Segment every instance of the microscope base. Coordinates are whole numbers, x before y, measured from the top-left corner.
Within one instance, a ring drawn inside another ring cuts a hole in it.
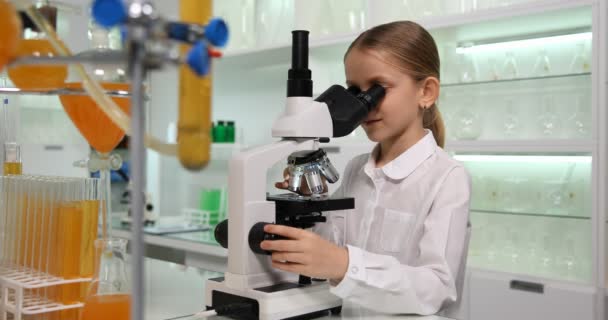
[[[303,286],[293,283],[284,283],[262,288],[242,290],[236,290],[227,287],[222,278],[206,280],[206,305],[208,309],[227,304],[242,302],[250,302],[258,305],[259,314],[240,315],[230,316],[234,319],[269,320],[294,319],[311,319],[329,315],[329,310],[333,313],[339,313],[342,302],[340,298],[329,292],[329,282],[314,282],[310,285]]]

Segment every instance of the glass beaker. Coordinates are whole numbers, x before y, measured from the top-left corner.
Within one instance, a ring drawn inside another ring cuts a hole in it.
[[[341,0],[335,0],[331,1],[327,1],[335,28],[333,32],[338,34],[358,32],[362,31],[365,27],[365,1],[357,0],[358,1],[347,0],[349,1]]]
[[[112,238],[107,239],[99,239],[95,241],[96,255],[96,265],[95,276],[90,284],[87,296],[84,303],[84,307],[82,311],[82,320],[100,320],[104,319],[123,320],[129,319],[131,298],[125,260],[127,240]]]
[[[518,74],[517,65],[514,52],[512,51],[507,51],[505,54],[505,61],[503,65],[503,78],[508,79],[514,79],[518,78]]]
[[[29,90],[42,89],[54,89],[62,87],[67,77],[67,66],[63,65],[19,65],[17,66],[8,68],[8,74],[10,79],[14,85],[21,89]],[[45,34],[38,29],[35,24],[24,15],[22,15],[23,31],[22,39],[19,43],[16,54],[17,57],[24,56],[53,57],[58,55],[56,50],[46,38]],[[40,0],[35,3],[36,8],[45,18],[56,31],[58,8],[49,5],[48,1]]]
[[[587,53],[585,43],[586,42],[582,41],[577,43],[576,52],[574,56],[570,65],[570,73],[585,73],[590,72],[590,67],[591,67]]]
[[[490,57],[489,59],[488,57],[488,79],[491,81],[495,81],[500,79],[500,73],[497,66],[496,60],[494,57]]]
[[[538,53],[533,69],[533,75],[531,76],[538,77],[545,77],[550,75],[551,73],[551,66],[549,58],[547,52],[545,48],[542,48]]]
[[[481,121],[479,111],[477,107],[477,100],[471,97],[467,97],[462,104],[459,109],[455,116],[456,118],[456,135],[457,139],[462,140],[475,140],[481,136],[482,130]]]
[[[543,137],[548,138],[556,138],[560,135],[561,127],[561,121],[557,114],[557,107],[555,103],[554,95],[547,94],[542,97],[541,108],[541,113],[538,119],[538,128]]]
[[[227,48],[228,52],[237,49],[248,49],[255,46],[255,35],[254,31],[255,23],[254,19],[255,1],[253,0],[241,0],[239,1],[218,1],[214,2],[214,10],[217,16],[223,17],[228,23],[231,28],[231,39],[228,44]]]
[[[503,132],[505,138],[513,138],[517,137],[521,129],[519,117],[515,107],[512,99],[508,98],[505,101],[505,116],[503,122]]]
[[[568,122],[570,124],[572,132],[574,137],[581,138],[590,138],[591,134],[591,121],[590,108],[586,101],[585,96],[581,94],[578,94],[575,99],[575,104],[573,110],[573,114],[569,117]]]
[[[284,0],[272,0],[257,0],[255,3],[255,19],[256,37],[257,41],[256,46],[261,47],[268,46],[279,43],[287,43],[290,33],[283,31],[292,29],[289,25],[293,23],[291,18],[293,14],[293,2]]]
[[[476,64],[474,58],[471,48],[473,47],[473,43],[464,43],[462,48],[457,52],[458,56],[458,63],[460,71],[460,82],[473,82],[477,80],[478,73],[478,69]]]

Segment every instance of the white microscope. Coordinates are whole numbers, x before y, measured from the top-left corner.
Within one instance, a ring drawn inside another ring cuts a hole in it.
[[[274,123],[272,130],[273,137],[282,138],[279,142],[250,149],[234,156],[230,161],[228,189],[229,195],[228,220],[221,223],[215,230],[217,241],[229,250],[228,269],[223,278],[208,280],[206,284],[206,305],[208,309],[219,309],[233,305],[249,306],[248,311],[229,316],[238,319],[309,319],[324,315],[331,311],[340,311],[341,299],[329,292],[329,283],[273,269],[269,253],[258,247],[262,241],[275,239],[274,235],[264,233],[263,228],[265,224],[279,224],[302,228],[309,228],[320,222],[325,222],[324,211],[352,209],[355,203],[353,198],[329,198],[324,192],[322,176],[332,183],[338,180],[338,174],[320,147],[320,143],[328,142],[330,137],[342,137],[352,132],[384,96],[385,92],[381,86],[375,85],[365,93],[355,88],[346,89],[336,84],[316,99],[312,98],[312,87],[311,72],[308,68],[308,31],[293,31],[292,67],[289,71],[286,108]],[[296,193],[276,196],[266,196],[266,173],[276,162],[288,157],[288,166],[292,177],[289,189],[297,193],[303,178],[313,195],[303,196]]]

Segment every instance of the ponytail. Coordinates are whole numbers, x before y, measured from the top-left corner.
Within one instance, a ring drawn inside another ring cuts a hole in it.
[[[423,121],[423,127],[427,129],[431,130],[432,133],[438,146],[444,149],[445,143],[445,127],[443,119],[439,110],[435,102],[432,106],[424,110]]]

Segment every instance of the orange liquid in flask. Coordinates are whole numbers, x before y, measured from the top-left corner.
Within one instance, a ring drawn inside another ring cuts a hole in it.
[[[101,153],[109,153],[118,145],[123,138],[125,133],[107,117],[89,96],[63,95],[60,99],[66,112],[80,132],[94,149]],[[103,83],[102,87],[106,90],[129,92],[130,88],[130,84],[110,83]],[[112,99],[125,113],[129,114],[130,108],[130,99],[113,97]],[[82,83],[67,83],[66,87],[72,89],[82,89]]]
[[[124,294],[114,294],[112,295],[92,295],[86,299],[82,314],[82,320],[105,320],[109,319],[116,320],[130,320],[130,295]]]
[[[7,69],[10,80],[19,88],[27,90],[44,89],[54,89],[63,87],[67,76],[67,67],[64,65],[21,65]],[[17,51],[17,56],[33,56],[50,57],[58,55],[48,40],[40,39],[25,39],[20,41]]]
[[[2,70],[6,63],[16,55],[18,46],[21,39],[21,35],[22,27],[21,22],[12,4],[8,1],[4,0],[0,0],[0,30],[3,30],[0,33],[0,70]]]

